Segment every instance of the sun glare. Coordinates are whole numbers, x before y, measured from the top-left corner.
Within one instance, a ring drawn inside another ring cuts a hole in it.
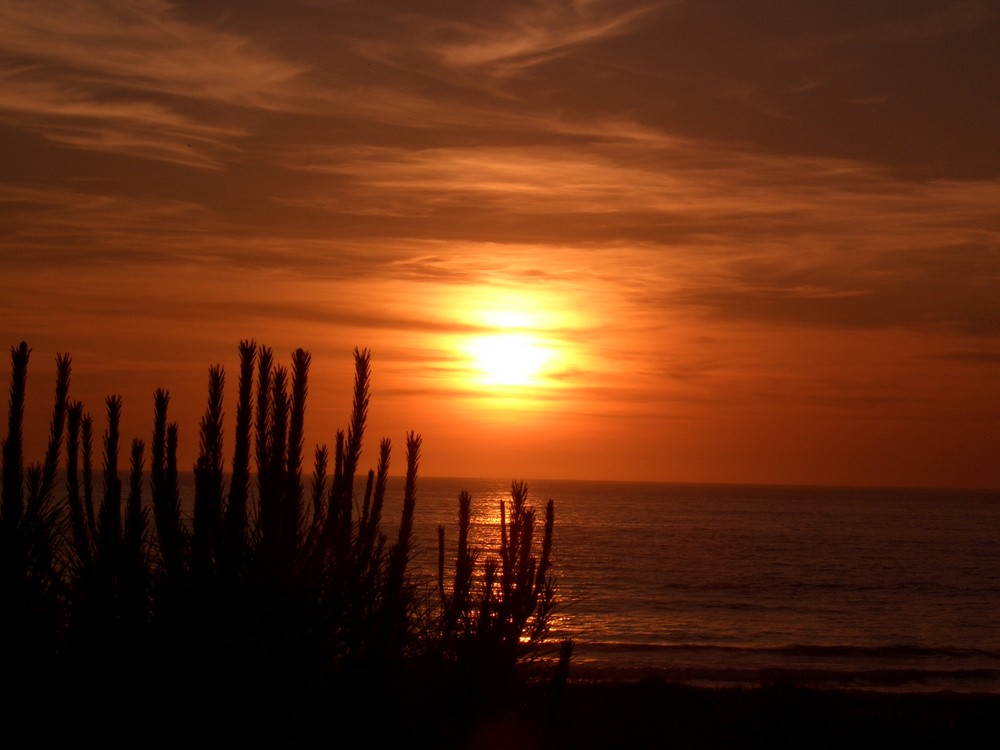
[[[552,357],[553,352],[531,336],[523,333],[502,333],[475,338],[468,346],[475,368],[481,375],[480,381],[485,385],[524,386],[536,383],[545,364]]]
[[[481,293],[473,296],[459,312],[464,319],[476,325],[480,332],[463,336],[455,342],[457,350],[462,354],[465,385],[472,391],[492,397],[520,400],[540,398],[542,390],[556,387],[559,381],[555,376],[569,367],[570,348],[563,335],[571,326],[566,305],[554,295],[532,295],[521,293],[492,294],[487,290],[477,290]]]

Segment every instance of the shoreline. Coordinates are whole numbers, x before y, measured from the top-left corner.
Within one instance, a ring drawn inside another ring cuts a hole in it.
[[[790,686],[819,691],[860,691],[893,694],[923,694],[945,692],[960,695],[992,695],[1000,697],[1000,673],[991,669],[959,669],[945,670],[878,667],[856,670],[809,666],[719,667],[671,667],[659,665],[623,666],[587,662],[571,664],[570,680],[581,683],[629,683],[655,681],[701,689],[758,689],[779,686]]]
[[[100,738],[105,747],[132,747],[138,732],[150,747],[173,747],[195,736],[253,747],[280,746],[307,748],[337,745],[363,747],[430,747],[463,749],[580,750],[615,748],[893,748],[1000,747],[1000,693],[897,692],[863,689],[820,689],[787,683],[747,687],[698,687],[647,676],[610,680],[608,672],[583,674],[571,667],[569,679],[560,686],[551,668],[536,670],[532,679],[499,691],[484,683],[464,694],[442,685],[405,682],[379,694],[390,702],[364,700],[365,687],[358,684],[354,695],[320,690],[250,706],[222,693],[177,694],[168,688],[151,701],[145,690],[124,690],[124,685],[93,685],[110,691],[101,700],[92,690],[53,710],[74,692],[50,694],[47,702],[25,706],[14,715],[31,726],[58,715],[64,719],[51,728],[52,738],[68,741],[95,736],[92,722],[110,697],[123,719],[111,732],[103,725]]]

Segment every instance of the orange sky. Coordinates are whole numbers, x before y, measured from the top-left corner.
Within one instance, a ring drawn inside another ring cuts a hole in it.
[[[274,348],[283,361],[299,345],[313,352],[307,439],[327,443],[348,418],[352,347],[370,346],[375,364],[368,463],[377,437],[422,432],[424,475],[1000,487],[1000,7],[988,0],[874,3],[680,0],[673,2],[218,2],[10,0],[0,13],[0,344],[28,341],[34,350],[29,383],[29,457],[41,456],[57,351],[74,355],[73,391],[103,424],[103,395],[123,394],[127,436],[150,437],[153,388],[169,388],[185,461],[193,461],[209,363],[224,363],[231,427],[238,340],[251,337]]]

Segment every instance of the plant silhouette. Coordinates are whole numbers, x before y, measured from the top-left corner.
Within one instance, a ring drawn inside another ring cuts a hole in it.
[[[207,406],[200,421],[191,526],[183,520],[177,455],[180,429],[169,420],[170,394],[155,390],[147,481],[146,444],[137,438],[129,444],[126,489],[120,473],[122,398],[107,396],[99,497],[94,494],[93,419],[69,394],[71,359],[59,355],[49,443],[43,463],[24,466],[22,430],[30,348],[24,343],[14,348],[0,506],[0,637],[10,653],[8,679],[20,696],[13,704],[25,721],[43,709],[76,718],[104,717],[108,744],[128,741],[128,727],[145,727],[165,743],[197,728],[225,740],[276,738],[307,744],[325,739],[372,742],[421,734],[454,739],[475,707],[468,688],[479,687],[483,702],[518,684],[520,668],[544,639],[554,598],[550,558],[555,509],[548,502],[540,551],[535,554],[535,518],[524,483],[512,483],[511,502],[502,504],[498,554],[486,556],[480,573],[468,541],[471,496],[459,495],[458,554],[449,592],[444,581],[444,528],[440,529],[438,595],[419,590],[409,577],[421,436],[406,434],[403,507],[395,535],[382,530],[392,445],[383,438],[375,467],[358,479],[370,395],[371,355],[355,349],[353,403],[348,428],[335,434],[334,448],[315,448],[311,478],[303,479],[303,443],[310,354],[294,351],[289,369],[275,363],[272,350],[244,340],[239,347],[240,364],[231,472],[224,471],[224,369],[209,368]],[[65,494],[55,491],[62,442],[66,442]]]

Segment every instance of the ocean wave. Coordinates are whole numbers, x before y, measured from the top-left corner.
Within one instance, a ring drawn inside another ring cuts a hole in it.
[[[863,646],[852,644],[808,644],[768,646],[692,643],[644,643],[604,640],[579,642],[574,649],[574,668],[577,678],[626,679],[656,678],[671,682],[709,686],[749,686],[791,684],[821,688],[865,689],[903,691],[937,691],[1000,693],[1000,651],[968,648],[935,648],[909,644]]]
[[[719,687],[736,686],[789,685],[819,688],[890,690],[909,692],[918,691],[943,691],[989,693],[1000,693],[1000,669],[840,669],[805,667],[666,666],[645,664],[628,666],[582,659],[576,661],[572,669],[574,678],[625,681],[648,679],[657,679],[670,682]]]
[[[1000,661],[1000,650],[922,646],[911,644],[899,644],[864,646],[851,644],[837,645],[810,644],[775,646],[762,646],[692,643],[659,643],[643,642],[583,640],[577,646],[590,651],[607,652],[651,652],[670,653],[695,652],[740,655],[754,654],[796,657],[828,657],[835,656],[858,659],[874,659],[878,658],[895,659],[930,658],[965,659],[986,659]]]

